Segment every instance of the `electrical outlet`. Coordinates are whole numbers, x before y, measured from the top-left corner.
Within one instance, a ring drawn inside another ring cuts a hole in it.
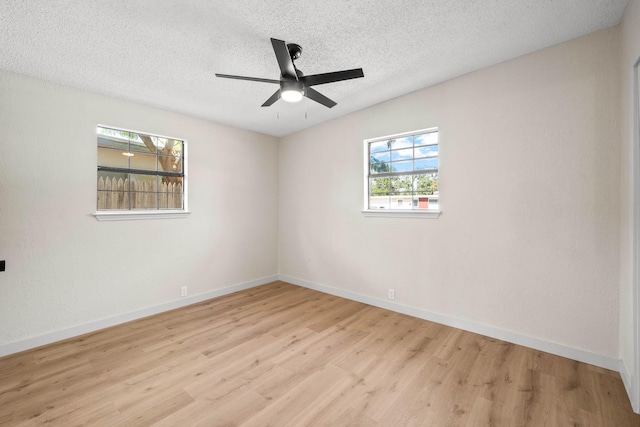
[[[393,300],[395,300],[395,290],[390,288],[389,290],[388,288],[388,299]]]
[[[187,286],[182,286],[181,289],[181,296],[187,296],[188,292]]]

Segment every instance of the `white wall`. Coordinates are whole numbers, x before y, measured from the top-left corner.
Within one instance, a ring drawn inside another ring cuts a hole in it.
[[[620,179],[630,142],[619,148],[620,86],[619,39],[637,42],[638,0],[632,0],[625,16],[627,30],[610,29],[570,41],[358,112],[279,140],[262,135],[0,71],[0,259],[7,259],[7,271],[0,273],[0,347],[117,316],[179,301],[179,287],[187,283],[191,295],[202,295],[279,274],[383,301],[387,288],[394,287],[398,304],[615,359],[629,357],[628,330],[629,306],[623,299],[630,288],[617,286],[631,263],[624,234],[629,212],[621,207]],[[96,144],[95,127],[97,123],[184,138],[189,140],[190,218],[146,221],[98,222],[90,215],[95,209]],[[436,220],[363,218],[362,139],[438,125],[441,138],[441,217]],[[623,122],[631,116],[623,101]]]
[[[634,125],[633,116],[634,112],[633,97],[633,66],[640,57],[640,0],[630,0],[625,11],[620,27],[621,31],[621,159],[621,217],[620,236],[621,240],[620,263],[620,355],[623,365],[623,378],[625,378],[627,387],[631,388],[632,378],[635,383],[635,410],[640,411],[640,398],[637,394],[640,387],[638,375],[634,361],[634,328],[633,303],[634,297],[633,286],[633,237],[632,233],[633,219],[632,192],[634,143]]]
[[[190,295],[206,294],[232,286],[276,276],[277,270],[277,248],[278,140],[274,138],[120,100],[85,92],[6,72],[0,70],[0,259],[7,260],[7,271],[0,273],[0,348],[34,338],[125,314],[180,301],[180,285],[188,285]],[[96,127],[97,123],[181,138],[188,140],[189,199],[190,217],[182,219],[108,222],[98,222],[92,215],[96,205]]]
[[[397,304],[487,327],[580,350],[614,361],[618,359],[619,208],[619,31],[614,27],[428,88],[283,138],[280,145],[280,217],[279,270],[282,276],[372,299],[386,300],[387,288],[395,288]],[[440,201],[443,213],[439,219],[365,218],[361,213],[363,188],[362,143],[363,139],[435,126],[440,129]]]

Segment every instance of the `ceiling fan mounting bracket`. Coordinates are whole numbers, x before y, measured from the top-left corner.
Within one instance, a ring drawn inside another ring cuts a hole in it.
[[[288,43],[287,46],[289,54],[292,60],[296,60],[300,58],[302,54],[302,48],[300,45],[293,43]]]

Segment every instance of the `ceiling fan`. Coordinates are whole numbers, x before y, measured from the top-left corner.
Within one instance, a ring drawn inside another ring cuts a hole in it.
[[[304,96],[330,108],[338,104],[311,87],[317,85],[364,77],[362,68],[304,76],[302,72],[296,68],[294,61],[300,58],[303,49],[298,45],[293,43],[287,44],[281,40],[270,38],[281,73],[279,80],[230,75],[216,73],[216,77],[279,84],[280,88],[268,99],[261,106],[268,107],[281,98],[288,102],[299,102]]]

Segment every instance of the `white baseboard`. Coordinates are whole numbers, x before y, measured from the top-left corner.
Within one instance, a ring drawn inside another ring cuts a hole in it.
[[[282,281],[337,296],[356,301],[445,325],[472,332],[564,357],[619,372],[621,361],[617,359],[564,345],[520,334],[467,320],[457,318],[414,307],[404,305],[391,301],[376,298],[320,284],[314,283],[301,279],[279,274],[278,279]]]
[[[624,362],[621,359],[620,361],[618,370],[621,376],[624,385],[631,402],[632,408],[635,413],[640,414],[640,401],[639,396],[635,396],[633,385],[633,380]]]
[[[14,342],[0,345],[0,357],[31,349],[37,347],[70,338],[127,322],[196,303],[278,280],[278,276],[269,276],[247,282],[238,284],[208,292],[183,298],[155,306],[117,315],[112,317],[106,318],[65,329],[56,331]]]

